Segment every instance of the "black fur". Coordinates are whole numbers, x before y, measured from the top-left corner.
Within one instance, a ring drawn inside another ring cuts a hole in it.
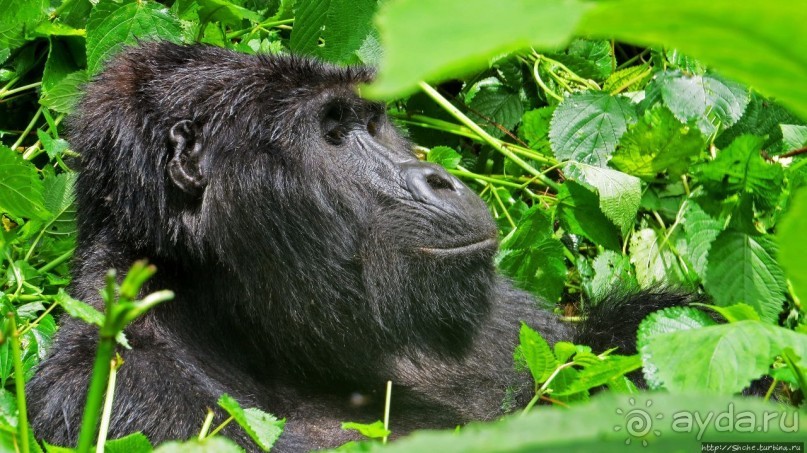
[[[577,334],[552,314],[538,309],[533,298],[497,276],[493,267],[496,228],[482,201],[443,169],[417,161],[384,114],[382,106],[359,99],[354,85],[371,80],[372,73],[362,68],[341,69],[298,57],[249,56],[211,47],[151,43],[124,51],[91,83],[71,122],[70,142],[82,159],[77,189],[79,232],[72,295],[101,307],[98,290],[109,267],[124,272],[135,259],[148,258],[160,271],[143,292],[169,287],[177,297],[149,313],[126,330],[132,350],[121,350],[125,363],[119,373],[110,432],[111,438],[142,430],[153,442],[193,437],[222,392],[289,420],[276,450],[289,451],[334,446],[353,438],[340,428],[340,421],[371,421],[381,418],[385,380],[394,381],[391,427],[397,435],[419,428],[440,428],[499,416],[507,387],[516,389],[519,403],[531,397],[530,379],[513,371],[512,353],[522,319],[551,341],[574,340],[600,347],[632,348],[636,325],[646,313],[683,300],[665,294],[606,301]],[[96,328],[65,317],[51,354],[28,385],[29,409],[36,434],[53,444],[66,445],[76,442],[96,341]],[[249,450],[256,446],[234,425],[224,432]]]

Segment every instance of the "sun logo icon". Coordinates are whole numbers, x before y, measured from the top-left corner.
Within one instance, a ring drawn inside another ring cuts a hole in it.
[[[648,410],[653,405],[652,400],[647,400],[645,404],[646,408],[636,408],[636,399],[631,397],[628,402],[632,408],[625,410],[617,407],[616,413],[624,416],[625,421],[624,426],[620,425],[614,426],[614,431],[620,431],[624,428],[628,436],[625,441],[625,445],[630,445],[634,439],[641,439],[642,446],[646,447],[648,444],[646,437],[652,432],[657,437],[661,435],[661,431],[653,428],[654,419],[659,420],[663,418],[663,414],[657,414],[653,417]]]

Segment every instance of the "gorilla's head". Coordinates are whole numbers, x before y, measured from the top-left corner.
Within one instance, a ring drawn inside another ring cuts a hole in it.
[[[488,311],[494,279],[493,259],[497,230],[482,200],[442,167],[419,161],[385,114],[383,105],[361,99],[355,85],[371,80],[372,72],[362,68],[337,68],[299,57],[241,55],[217,48],[159,43],[124,50],[89,86],[72,124],[72,144],[81,155],[82,169],[78,185],[80,244],[90,244],[103,237],[126,249],[126,254],[146,256],[161,264],[161,272],[201,276],[196,284],[226,300],[184,300],[180,292],[176,304],[212,303],[228,305],[230,313],[260,329],[261,342],[272,355],[307,369],[314,360],[324,369],[371,361],[381,353],[424,348],[447,355],[459,353]],[[355,350],[352,358],[334,351]]]

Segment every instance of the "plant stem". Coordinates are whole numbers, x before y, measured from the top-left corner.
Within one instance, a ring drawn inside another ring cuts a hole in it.
[[[57,257],[40,268],[38,270],[39,273],[47,272],[59,265],[70,259],[74,255],[75,248],[70,250]]]
[[[253,27],[251,27],[229,33],[226,36],[228,40],[236,38],[259,28],[271,28],[276,26],[290,24],[294,22],[294,18],[290,18],[292,19],[275,20],[264,22],[257,24]]]
[[[37,326],[42,320],[46,316],[57,306],[60,305],[56,302],[53,302],[37,319],[27,325],[20,333],[20,335],[23,335],[29,331]],[[43,298],[41,296],[37,298],[40,300]],[[23,296],[19,296],[18,300],[22,297]]]
[[[202,427],[198,436],[198,440],[203,440],[206,438],[211,425],[215,414],[212,410],[208,408],[208,411],[206,416]]]
[[[111,417],[112,405],[114,397],[114,393],[117,371],[122,363],[119,356],[109,361],[109,365],[110,369],[108,383],[105,397],[98,438],[96,446],[96,453],[103,453],[109,427]]]
[[[12,328],[11,343],[14,370],[15,386],[18,411],[18,434],[22,448],[22,453],[29,453],[30,449],[29,440],[29,429],[27,415],[27,405],[25,395],[25,389],[24,370],[22,360],[22,355],[20,345],[20,334],[17,329],[16,319],[14,313],[7,313]]]
[[[540,182],[556,191],[559,189],[558,184],[548,178],[504,146],[497,140],[486,132],[477,124],[460,111],[441,95],[433,87],[422,81],[418,83],[421,89],[443,108],[458,120],[464,125],[472,130],[488,144],[510,159],[523,169],[537,178]]]
[[[214,436],[230,423],[234,418],[235,417],[231,416],[228,418],[213,430],[210,434],[205,437],[207,438],[212,437]]]
[[[391,401],[392,383],[391,379],[387,381],[386,390],[385,404],[384,415],[384,428],[387,432],[389,429],[389,420]],[[382,440],[382,444],[386,444],[389,437],[385,435]]]
[[[39,107],[35,114],[29,123],[26,128],[21,134],[12,146],[11,149],[16,151],[16,150],[22,143],[34,127],[39,118],[42,113],[43,107]]]
[[[474,173],[463,170],[452,169],[447,171],[453,175],[468,178],[479,179],[477,180],[483,181],[494,184],[501,185],[518,189],[522,188],[522,185],[508,181]]]
[[[0,90],[0,100],[10,95],[23,91],[41,86],[42,82],[36,82],[31,84],[8,90]]]
[[[110,372],[110,364],[115,348],[115,338],[111,336],[101,336],[99,341],[90,384],[87,394],[87,398],[80,432],[78,445],[76,451],[79,453],[89,453],[95,439],[96,429]]]

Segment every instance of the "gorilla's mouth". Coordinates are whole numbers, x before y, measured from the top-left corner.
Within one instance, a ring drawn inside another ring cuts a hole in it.
[[[434,256],[445,257],[470,254],[481,251],[495,251],[498,245],[496,238],[485,238],[485,239],[460,246],[450,247],[423,247],[417,248],[420,252]]]

